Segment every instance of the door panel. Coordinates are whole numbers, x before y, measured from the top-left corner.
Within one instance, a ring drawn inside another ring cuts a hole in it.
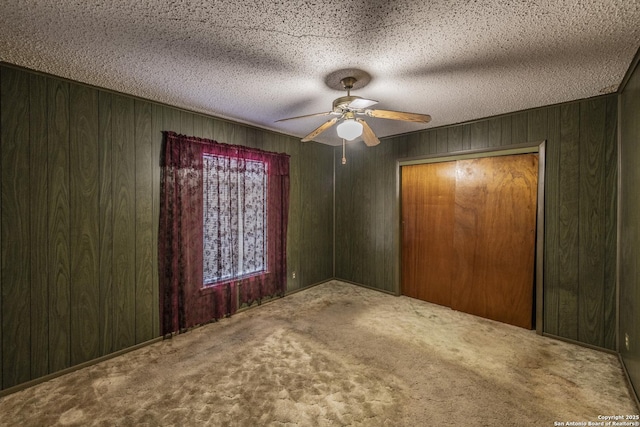
[[[421,165],[402,167],[402,186],[403,262],[402,266],[403,292],[408,296],[447,306],[451,305],[451,263],[453,259],[453,242],[455,195],[455,162],[432,163],[425,168]]]
[[[487,318],[485,291],[484,266],[487,262],[487,258],[479,243],[485,239],[482,237],[485,217],[483,210],[487,203],[487,189],[485,185],[485,170],[477,168],[477,164],[473,161],[456,162],[455,220],[453,245],[454,249],[454,257],[451,264],[452,286],[456,297],[450,306],[455,309]]]
[[[498,157],[489,157],[457,162],[456,198],[456,223],[454,233],[454,246],[457,253],[453,279],[453,293],[461,297],[453,300],[451,308],[511,324],[531,329],[532,325],[537,182],[537,155],[530,154]]]
[[[532,325],[537,185],[537,154],[493,157],[402,167],[402,210],[403,232],[402,255],[402,287],[405,295],[448,306],[461,311],[531,329]]]

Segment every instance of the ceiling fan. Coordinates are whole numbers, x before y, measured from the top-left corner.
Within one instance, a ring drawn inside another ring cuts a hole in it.
[[[427,123],[432,119],[429,115],[368,108],[378,103],[378,101],[367,99],[357,96],[353,96],[349,93],[357,81],[356,77],[346,77],[340,80],[343,87],[347,92],[347,96],[339,97],[333,101],[333,107],[331,111],[276,120],[279,122],[310,117],[334,115],[334,117],[321,125],[303,138],[302,142],[310,141],[340,121],[337,127],[338,136],[349,141],[361,136],[367,146],[374,146],[380,143],[378,138],[366,121],[357,116],[364,116],[421,123]]]

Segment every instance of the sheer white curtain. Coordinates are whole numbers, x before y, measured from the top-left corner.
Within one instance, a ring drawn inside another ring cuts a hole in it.
[[[261,273],[267,270],[267,163],[260,161],[205,154],[203,158],[203,278],[204,286],[210,286],[225,281]]]

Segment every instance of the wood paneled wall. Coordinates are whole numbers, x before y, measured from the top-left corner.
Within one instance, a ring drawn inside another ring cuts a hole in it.
[[[159,335],[157,253],[157,235],[159,211],[161,131],[166,130],[231,143],[291,154],[291,187],[288,242],[288,291],[293,291],[333,277],[333,148],[315,143],[301,144],[297,139],[58,79],[3,65],[0,69],[1,226],[0,315],[0,390],[148,341]]]
[[[638,397],[640,398],[640,265],[638,261],[640,257],[640,199],[638,190],[640,185],[640,68],[637,67],[624,89],[620,98],[621,119],[620,140],[620,255],[619,269],[619,345],[621,356]]]
[[[358,142],[347,145],[347,165],[340,165],[341,149],[335,148],[336,183],[336,277],[394,293],[399,292],[399,211],[396,164],[400,159],[533,142],[546,141],[544,300],[544,332],[604,348],[613,349],[615,345],[616,304],[615,297],[617,173],[617,95],[611,95],[586,100],[510,114],[469,123],[384,139],[379,146],[368,148]]]

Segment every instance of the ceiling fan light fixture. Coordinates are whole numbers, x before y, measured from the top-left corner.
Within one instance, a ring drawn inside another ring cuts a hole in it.
[[[360,118],[356,118],[356,115],[363,115],[376,118],[407,121],[418,123],[427,123],[431,120],[431,116],[423,114],[411,113],[390,110],[368,109],[379,102],[358,96],[352,96],[350,92],[359,81],[355,76],[348,76],[340,79],[341,86],[347,91],[347,95],[334,99],[331,111],[311,114],[278,120],[278,122],[309,117],[333,115],[334,117],[324,123],[302,138],[301,142],[309,142],[339,122],[336,128],[337,134],[344,141],[351,141],[361,136],[364,143],[369,147],[378,145],[380,141],[366,121]],[[338,89],[333,85],[327,80],[329,87]],[[336,75],[331,75],[331,81],[335,80]],[[369,80],[367,79],[360,87],[364,86]],[[346,70],[341,70],[341,75]]]
[[[339,124],[336,129],[339,137],[344,139],[350,141],[362,135],[363,129],[363,125],[360,123],[352,119],[348,119]]]

